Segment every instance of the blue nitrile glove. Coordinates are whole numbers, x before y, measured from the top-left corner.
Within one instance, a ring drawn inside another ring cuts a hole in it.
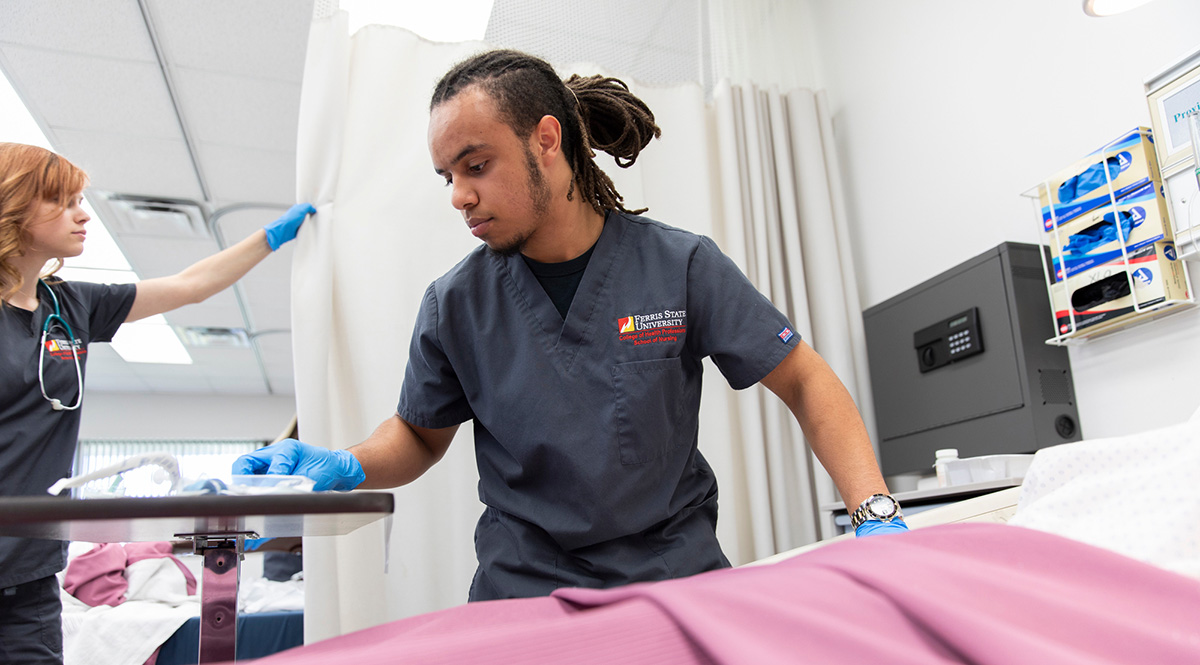
[[[287,242],[294,239],[301,225],[309,214],[315,214],[316,210],[310,203],[301,203],[292,206],[280,217],[264,227],[270,248],[274,251]]]
[[[240,457],[233,463],[232,473],[236,475],[263,474],[302,475],[315,481],[314,491],[334,490],[345,491],[352,490],[365,480],[365,472],[356,458],[348,450],[331,450],[303,443],[294,439],[286,439]]]
[[[1103,222],[1071,236],[1067,244],[1064,248],[1064,253],[1084,255],[1099,247],[1115,241],[1118,231],[1118,226],[1115,221],[1119,216],[1120,222],[1119,227],[1123,242],[1128,240],[1132,229],[1140,226],[1143,220],[1134,220],[1133,215],[1126,211],[1121,211],[1118,216],[1110,212],[1103,216]]]
[[[1113,156],[1102,162],[1095,162],[1081,173],[1063,182],[1058,189],[1059,201],[1064,204],[1072,202],[1093,191],[1106,183],[1116,179],[1120,172],[1120,160],[1118,156]],[[1107,177],[1105,174],[1107,165]]]
[[[258,538],[256,539],[248,538],[244,540],[243,547],[243,552],[250,552],[257,551],[259,547],[274,539],[272,538]]]
[[[895,519],[889,522],[885,522],[877,520],[868,520],[859,525],[855,532],[856,537],[861,537],[908,531],[909,530],[905,522],[901,519]]]
[[[1119,218],[1120,222],[1119,224],[1122,241],[1128,241],[1132,229],[1139,227],[1145,218],[1135,219],[1133,214],[1128,211],[1120,211],[1115,215],[1111,212],[1107,213],[1102,217],[1105,224],[1104,235],[1110,241],[1115,240],[1116,235],[1115,220]]]

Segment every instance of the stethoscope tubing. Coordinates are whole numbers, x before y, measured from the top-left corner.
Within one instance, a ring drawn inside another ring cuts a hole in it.
[[[43,324],[39,352],[38,377],[42,396],[50,403],[53,410],[57,411],[78,409],[81,405],[83,390],[83,381],[75,335],[70,325],[62,315],[59,300],[49,285],[43,280],[38,280],[50,295],[53,303],[54,312],[47,317]],[[50,326],[56,320],[66,329],[76,371],[78,391],[75,403],[69,406],[63,405],[61,401],[48,395],[44,380],[44,358]]]

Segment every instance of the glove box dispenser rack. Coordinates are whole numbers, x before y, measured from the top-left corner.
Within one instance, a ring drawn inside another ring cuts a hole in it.
[[[1178,253],[1174,224],[1166,202],[1156,162],[1150,165],[1143,185],[1123,186],[1131,144],[1149,144],[1148,160],[1155,161],[1148,129],[1140,128],[1109,143],[1088,157],[1093,164],[1073,175],[1062,171],[1022,194],[1032,202],[1038,221],[1040,243],[1051,251],[1042,253],[1043,270],[1050,301],[1054,335],[1045,343],[1058,346],[1077,344],[1092,338],[1141,325],[1196,306],[1187,263]],[[1056,197],[1088,178],[1092,180],[1094,208],[1081,210],[1054,203]]]

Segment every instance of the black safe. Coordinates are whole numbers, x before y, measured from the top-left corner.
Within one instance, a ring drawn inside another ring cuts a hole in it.
[[[1012,242],[1002,244],[863,312],[882,467],[885,475],[931,471],[936,449],[957,448],[960,457],[1033,452],[1044,447],[1081,439],[1067,348],[1045,344],[1054,334],[1054,319],[1047,292],[1041,246]]]

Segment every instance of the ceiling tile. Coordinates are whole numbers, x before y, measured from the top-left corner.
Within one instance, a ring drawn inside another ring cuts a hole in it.
[[[244,379],[256,379],[261,381],[261,372],[253,349],[249,347],[201,347],[189,346],[189,351],[198,366],[202,367],[207,376],[226,376]]]
[[[246,327],[235,297],[232,291],[227,289],[211,297],[202,303],[183,306],[165,314],[165,316],[170,324],[181,327],[197,327],[242,328]]]
[[[259,265],[252,273],[242,280],[241,289],[257,330],[290,329],[290,290],[287,267],[268,273],[267,268],[275,268],[282,265],[283,261],[270,261]]]
[[[0,42],[18,44],[83,54],[150,62],[157,61],[137,3],[129,0],[43,0],[29,1],[7,0],[3,3],[4,21],[0,22]]]
[[[285,299],[283,304],[271,304],[265,307],[259,300],[249,299],[249,308],[256,332],[289,331],[291,326],[290,309]]]
[[[244,395],[264,395],[268,394],[266,386],[261,377],[251,380],[227,377],[211,377],[209,381],[212,391],[221,394]],[[289,385],[286,391],[274,389],[274,394],[288,395],[295,394]]]
[[[148,381],[152,381],[167,378],[175,378],[191,380],[202,380],[206,372],[205,368],[196,364],[170,364],[148,363],[128,363],[132,370]]]
[[[265,80],[208,71],[174,67],[172,79],[180,106],[194,141],[283,152],[296,150],[300,94],[300,84],[296,82]]]
[[[245,204],[237,202],[227,206],[223,201],[210,216],[227,244],[231,244],[248,236],[279,217],[290,205],[289,203]],[[281,251],[289,251],[290,245],[286,245]]]
[[[88,376],[86,382],[85,395],[94,391],[107,392],[148,392],[150,387],[145,380],[135,374],[124,374],[107,371],[91,371]]]
[[[193,393],[200,394],[213,392],[211,383],[204,377],[195,378],[177,375],[160,375],[145,378],[149,393]]]
[[[290,151],[271,151],[200,142],[197,146],[198,159],[206,175],[211,194],[215,200],[272,203],[294,203],[296,188],[296,163],[294,146]]]
[[[150,235],[114,233],[114,239],[128,258],[133,269],[144,279],[173,275],[196,262],[217,252],[219,249],[214,240],[194,239],[182,239],[164,234],[160,236]]]
[[[267,367],[267,376],[269,377],[271,390],[272,394],[291,395],[295,395],[295,379],[290,365],[286,366],[274,367]]]
[[[277,370],[281,366],[286,366],[290,375],[293,359],[290,335],[282,335],[262,336],[258,338],[260,353],[266,366],[272,370]]]
[[[136,374],[124,360],[108,343],[93,343],[88,346],[87,373],[87,380],[89,387],[95,378],[125,378],[136,377]]]
[[[57,138],[50,137],[57,150],[88,172],[93,189],[109,192],[194,200],[200,200],[202,195],[183,139],[164,139],[133,137],[75,130],[59,129],[54,132]]]
[[[302,79],[308,36],[313,10],[313,0],[207,0],[203,2],[180,2],[176,0],[149,0],[154,25],[169,62],[176,66],[239,74],[244,76],[298,82]]]
[[[166,139],[181,139],[182,133],[161,70],[157,63],[120,60],[17,46],[4,47],[6,69],[12,77],[14,86],[32,113],[52,129],[88,130],[110,134]]]

